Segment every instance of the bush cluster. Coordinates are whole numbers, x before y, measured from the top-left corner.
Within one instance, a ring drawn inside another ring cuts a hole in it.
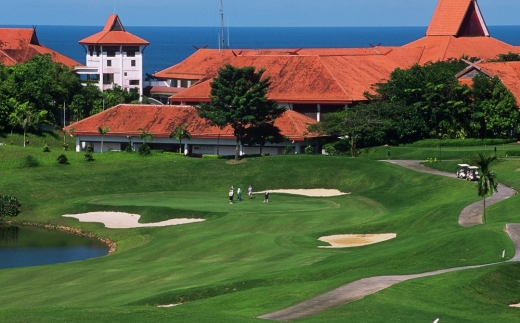
[[[475,146],[490,145],[488,146],[508,144],[516,141],[516,139],[462,139],[445,139],[441,141],[437,139],[428,139],[419,141],[408,145],[415,147],[424,148],[433,148],[438,147],[439,143],[445,147],[466,147]]]
[[[18,201],[16,197],[4,194],[0,196],[0,217],[14,217],[18,215],[19,213],[19,208],[21,205]]]

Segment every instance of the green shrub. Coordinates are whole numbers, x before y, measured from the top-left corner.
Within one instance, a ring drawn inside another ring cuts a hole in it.
[[[284,149],[284,154],[287,155],[291,153],[293,148],[292,146],[286,146]]]
[[[67,151],[69,146],[69,144],[65,143],[62,145],[64,150]]]
[[[221,157],[217,155],[208,154],[204,154],[203,153],[202,158],[209,159],[218,159]]]
[[[177,157],[185,157],[184,153],[174,152],[170,152],[166,151],[162,153],[168,155],[169,155]]]
[[[84,158],[84,160],[89,162],[94,161],[93,154],[92,152],[88,151],[86,151]]]
[[[3,194],[5,195],[0,195],[0,217],[14,217],[18,215],[19,213],[19,207],[21,206],[16,197]]]
[[[145,143],[144,143],[139,147],[138,153],[142,156],[150,155],[151,151],[150,147]]]
[[[60,154],[57,159],[58,163],[63,165],[64,164],[68,164],[68,160],[65,154]]]
[[[313,153],[313,147],[309,145],[310,146],[305,147],[305,154],[306,154],[308,155]]]
[[[49,148],[48,144],[45,144],[42,149],[43,152],[51,152],[50,147]]]
[[[333,155],[336,153],[336,149],[332,143],[331,143],[323,145],[323,149],[327,154],[332,156]]]
[[[516,142],[516,139],[484,139],[486,140],[478,139],[444,139],[440,141],[439,139],[428,139],[424,140],[418,141],[409,145],[420,148],[434,148],[439,146],[439,144],[444,147],[463,147],[478,146],[487,145],[491,146],[496,145],[501,145]]]
[[[25,168],[37,167],[40,166],[40,162],[34,157],[30,155],[26,155],[28,156],[25,156],[22,162],[22,167]]]

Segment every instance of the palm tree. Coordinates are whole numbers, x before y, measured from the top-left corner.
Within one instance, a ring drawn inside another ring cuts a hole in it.
[[[178,126],[170,133],[169,137],[171,140],[174,136],[178,142],[179,140],[180,146],[179,152],[182,152],[182,139],[185,138],[189,140],[190,138],[191,140],[191,134],[186,128],[186,124],[181,124]]]
[[[101,136],[101,154],[103,151],[103,145],[104,135],[109,131],[109,127],[108,126],[104,126],[104,127],[99,126],[98,129],[97,129]]]
[[[473,159],[473,162],[479,167],[480,173],[480,178],[478,179],[477,186],[478,196],[483,197],[483,204],[484,208],[483,219],[484,224],[486,220],[486,206],[485,202],[487,197],[491,196],[494,192],[498,192],[498,183],[495,171],[489,169],[490,164],[494,161],[497,160],[497,156],[487,156],[483,153],[479,153],[478,157]]]

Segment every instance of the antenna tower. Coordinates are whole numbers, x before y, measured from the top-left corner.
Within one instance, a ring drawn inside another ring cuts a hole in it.
[[[221,20],[221,35],[222,49],[226,48],[225,47],[225,38],[224,34],[225,28],[224,15],[223,0],[220,0],[220,4],[221,4],[220,8]]]

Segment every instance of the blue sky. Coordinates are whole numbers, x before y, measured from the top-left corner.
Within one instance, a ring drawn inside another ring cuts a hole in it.
[[[231,27],[254,26],[265,27],[280,26],[284,27],[321,26],[341,27],[346,26],[425,26],[429,24],[438,0],[224,0],[225,24]],[[0,14],[0,25],[83,25],[100,26],[104,24],[109,14],[117,13],[125,26],[220,26],[220,0],[16,0],[3,2]],[[488,25],[520,25],[520,0],[480,0],[478,2]]]

